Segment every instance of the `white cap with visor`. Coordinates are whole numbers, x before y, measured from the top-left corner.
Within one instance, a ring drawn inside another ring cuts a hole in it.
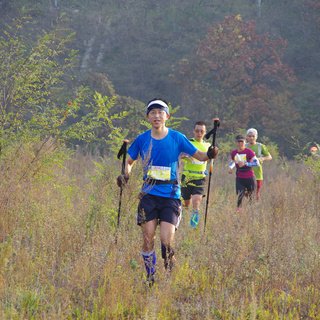
[[[146,112],[147,116],[149,112],[153,109],[159,109],[163,110],[169,115],[170,115],[169,108],[167,104],[167,103],[162,100],[158,99],[157,99],[149,102],[147,106]]]

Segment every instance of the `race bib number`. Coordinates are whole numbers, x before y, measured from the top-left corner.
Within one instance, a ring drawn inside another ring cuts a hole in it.
[[[246,162],[246,154],[239,154],[237,153],[234,158],[235,163],[237,163],[241,161],[242,162]]]
[[[162,181],[166,180],[170,180],[171,176],[171,169],[170,167],[156,166],[151,166],[148,171],[148,177],[158,180],[162,180]]]

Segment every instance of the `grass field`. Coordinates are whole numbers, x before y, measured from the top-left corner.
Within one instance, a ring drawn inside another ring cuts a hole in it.
[[[320,319],[320,206],[319,179],[302,163],[279,160],[264,164],[265,182],[261,201],[249,205],[245,203],[243,212],[236,215],[235,208],[236,200],[234,183],[235,177],[228,175],[225,161],[217,160],[213,176],[206,231],[203,232],[203,215],[198,229],[194,230],[189,227],[189,217],[186,211],[176,235],[175,247],[177,263],[171,275],[165,272],[161,258],[159,238],[155,239],[158,265],[156,284],[150,289],[144,284],[145,272],[140,254],[141,246],[141,233],[135,222],[135,218],[140,182],[136,169],[123,194],[120,228],[116,228],[119,193],[115,180],[120,170],[120,163],[77,153],[66,160],[61,156],[56,162],[48,158],[42,158],[40,167],[33,163],[31,168],[23,164],[32,162],[29,154],[25,152],[1,165],[3,175],[0,188],[0,319]]]

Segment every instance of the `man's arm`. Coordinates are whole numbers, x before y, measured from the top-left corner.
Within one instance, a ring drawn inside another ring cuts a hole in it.
[[[198,150],[191,156],[200,161],[206,161],[210,159],[215,159],[217,157],[218,153],[218,149],[215,145],[215,147],[210,146],[207,152],[203,152],[199,150]]]
[[[135,162],[135,160],[133,160],[128,154],[127,157],[125,169],[125,176],[126,174],[129,178],[129,176],[132,170],[132,168]]]
[[[259,158],[258,158],[260,162],[268,161],[272,160],[272,157],[270,153],[267,154],[269,155],[265,155]]]
[[[239,161],[238,164],[240,168],[245,166],[250,167],[256,167],[260,166],[260,162],[258,158],[255,156],[251,158],[250,161],[242,162],[244,161]]]
[[[128,154],[127,157],[125,165],[125,173],[118,176],[117,179],[117,185],[120,187],[122,187],[128,182],[130,174],[132,170],[132,168],[135,162]]]
[[[263,161],[268,161],[272,160],[272,157],[267,148],[265,145],[263,145],[262,150],[262,152],[261,157],[258,158],[261,163],[265,162]]]
[[[234,161],[235,160],[230,160],[228,164],[228,173],[231,174],[232,174],[233,170],[234,169],[236,165]]]

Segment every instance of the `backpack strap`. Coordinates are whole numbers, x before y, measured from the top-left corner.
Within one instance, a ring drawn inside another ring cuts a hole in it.
[[[262,154],[262,144],[258,142],[257,144],[258,146],[258,153],[257,157],[260,158]]]
[[[256,156],[259,158],[261,157],[262,153],[262,143],[257,142],[256,145],[257,143],[258,151]],[[248,147],[249,147],[249,143],[246,143],[245,146]]]

